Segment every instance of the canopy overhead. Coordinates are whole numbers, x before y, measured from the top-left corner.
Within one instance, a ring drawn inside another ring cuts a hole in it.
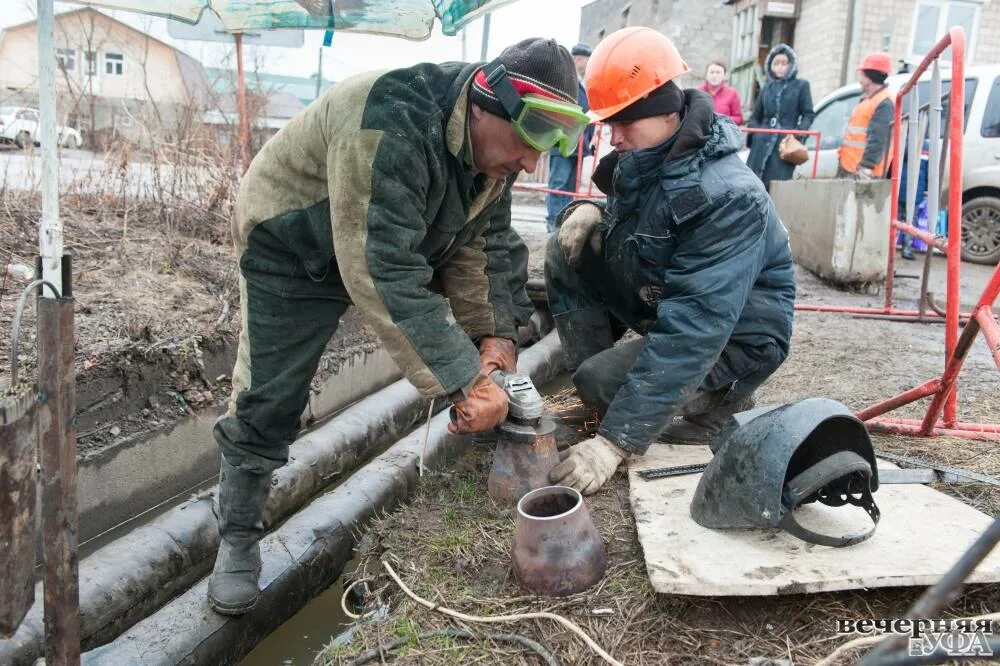
[[[228,32],[256,32],[272,29],[330,29],[338,31],[380,34],[422,41],[431,35],[435,18],[440,19],[443,34],[454,35],[472,20],[514,0],[71,0],[78,4],[150,14],[197,24],[205,10],[216,13]]]

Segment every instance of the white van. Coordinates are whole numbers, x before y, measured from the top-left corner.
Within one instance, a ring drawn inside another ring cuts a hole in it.
[[[1000,262],[1000,65],[980,65],[966,67],[965,100],[966,127],[964,143],[962,229],[962,256],[964,260],[991,265]],[[817,178],[831,178],[835,176],[838,162],[837,150],[841,144],[843,132],[851,112],[860,99],[860,84],[854,84],[841,88],[824,98],[816,107],[816,116],[811,128],[822,132]],[[810,160],[797,168],[797,177],[808,177],[812,174],[814,138],[809,136]],[[920,104],[925,105],[929,96],[930,76],[928,72],[918,84]],[[889,76],[887,83],[894,92],[910,79],[908,73]],[[942,68],[942,88],[945,93],[950,89],[951,72]],[[945,181],[942,196],[942,207],[946,201],[948,185]],[[946,122],[948,105],[946,99],[942,127]]]

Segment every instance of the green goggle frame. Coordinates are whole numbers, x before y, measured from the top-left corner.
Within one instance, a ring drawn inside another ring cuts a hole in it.
[[[496,59],[484,68],[487,82],[510,117],[515,130],[525,143],[542,153],[558,145],[561,156],[568,157],[576,151],[580,139],[590,120],[578,105],[532,94],[520,95],[508,77],[505,66]]]

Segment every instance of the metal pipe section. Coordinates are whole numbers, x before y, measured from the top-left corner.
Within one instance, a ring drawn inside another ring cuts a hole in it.
[[[955,428],[961,430],[972,432],[987,433],[1000,433],[1000,425],[964,422],[956,422]],[[878,421],[888,424],[899,424],[917,426],[922,425],[922,419],[894,418],[883,418]],[[934,427],[942,427],[939,421]]]
[[[907,155],[905,159],[907,163],[906,223],[911,226],[915,218],[916,198],[920,164],[920,138],[918,130],[919,122],[919,87],[914,87],[909,93],[909,111],[907,121]],[[894,253],[895,243],[890,246],[890,251]]]
[[[918,436],[922,437],[933,436],[943,436],[975,440],[994,441],[1000,441],[1000,433],[996,433],[973,430],[961,430],[953,428],[942,428],[934,427],[927,433],[922,426],[896,423],[891,421],[876,420],[866,421],[866,427],[872,432],[908,436]]]
[[[940,188],[941,136],[942,90],[939,62],[935,61],[932,70],[932,76],[930,84],[929,114],[929,138],[927,191],[928,203],[928,220],[931,230],[936,230],[936,226],[940,207]]]
[[[56,291],[42,292],[44,298],[57,298],[62,292],[62,273],[60,265],[63,254],[63,230],[59,215],[56,101],[56,73],[54,35],[54,17],[53,0],[37,0],[37,12],[39,75],[40,144],[42,168],[41,177],[42,217],[39,229],[39,244],[42,267],[40,278],[54,286]]]
[[[425,429],[421,427],[392,446],[330,493],[321,496],[263,540],[261,547],[263,560],[260,601],[251,612],[238,618],[221,616],[209,610],[206,600],[207,578],[110,643],[83,655],[85,664],[170,663],[234,664],[265,636],[333,582],[351,555],[358,529],[376,514],[390,509],[412,492],[418,481],[418,465],[424,446]],[[562,370],[563,362],[558,335],[554,332],[522,354],[517,369],[530,375],[538,385],[552,379]],[[465,439],[448,434],[449,417],[446,411],[434,417],[427,432],[427,461],[440,462],[449,452],[465,445]]]
[[[857,418],[863,421],[867,421],[875,417],[897,408],[933,394],[940,390],[942,385],[940,378],[935,378],[920,386],[916,387],[896,396],[860,411],[856,413]]]
[[[109,641],[191,586],[210,571],[219,540],[212,499],[216,491],[212,488],[95,552],[81,563],[80,569],[83,648],[89,649]],[[347,476],[386,442],[396,440],[426,416],[427,402],[406,380],[401,380],[359,401],[317,429],[299,438],[291,447],[288,464],[277,471],[265,515],[266,524],[277,524],[335,481]],[[42,654],[44,633],[40,605],[36,602],[12,639],[0,640],[0,665],[32,664]],[[557,333],[553,332],[521,353],[518,362],[519,371],[529,373],[539,385],[556,376],[562,369],[563,359]]]
[[[947,293],[945,339],[945,366],[949,366],[958,342],[961,258],[961,232],[962,184],[965,82],[964,78],[965,36],[962,27],[952,27],[949,32],[952,60],[952,81],[950,91],[949,133],[950,137],[949,190],[949,247],[953,249],[947,253]],[[947,397],[944,407],[944,422],[949,426],[957,421],[957,386]]]

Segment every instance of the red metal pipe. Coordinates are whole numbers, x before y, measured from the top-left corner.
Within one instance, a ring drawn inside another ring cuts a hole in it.
[[[894,315],[916,317],[922,317],[926,319],[938,319],[942,317],[933,311],[922,313],[916,310],[901,310],[893,308],[888,309],[882,308],[870,308],[839,306],[829,306],[810,304],[798,304],[793,307],[798,311],[808,311],[868,315]],[[972,313],[961,313],[960,318],[964,320],[968,320],[972,317]]]
[[[920,386],[916,387],[896,396],[860,411],[856,412],[856,417],[863,421],[866,421],[887,412],[938,392],[942,386],[940,378],[935,378]]]
[[[950,93],[950,113],[949,136],[950,149],[949,180],[949,247],[961,248],[961,227],[964,114],[964,67],[965,34],[962,28],[956,26],[949,30],[952,59],[952,83]],[[961,257],[959,252],[952,252],[948,254],[947,275],[947,294],[945,338],[945,368],[950,366],[958,341]],[[944,406],[944,423],[950,427],[957,421],[957,385],[949,393]],[[943,48],[944,38],[939,44]]]
[[[955,423],[955,429],[975,432],[994,433],[1000,433],[1000,425],[996,424],[989,424],[962,422]],[[923,422],[922,419],[894,418],[879,418],[879,422],[891,424],[901,424],[913,426],[921,426]],[[944,425],[940,422],[936,422],[935,427],[941,427]]]
[[[893,221],[891,226],[895,230],[899,230],[921,239],[926,243],[940,250],[947,255],[948,245],[948,240],[937,236],[931,232],[900,221]]]
[[[544,187],[537,187],[521,183],[515,183],[511,189],[544,193],[552,193],[574,198],[602,199],[607,197],[599,192],[592,195],[586,193],[572,192]]]
[[[993,315],[990,308],[980,308],[976,314],[976,318],[985,338],[990,351],[999,370],[1000,370],[1000,327]]]
[[[887,423],[880,421],[871,421],[866,424],[870,432],[912,436],[928,436],[919,426],[912,426],[894,423]],[[1000,433],[969,431],[953,428],[933,428],[929,436],[944,436],[989,441],[1000,441]]]

